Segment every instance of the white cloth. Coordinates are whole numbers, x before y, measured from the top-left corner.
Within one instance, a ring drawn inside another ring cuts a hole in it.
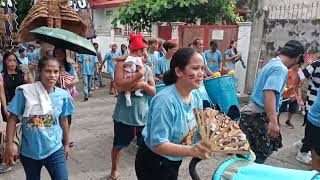
[[[135,66],[139,66],[142,67],[143,65],[141,58],[139,57],[128,56],[124,62],[125,63],[131,63],[137,65]]]
[[[25,103],[25,107],[23,115],[23,117],[29,117],[33,115],[46,115],[52,113],[52,104],[48,94],[46,90],[40,81],[37,82],[32,84],[27,84],[17,87],[17,90],[22,89],[26,101]]]

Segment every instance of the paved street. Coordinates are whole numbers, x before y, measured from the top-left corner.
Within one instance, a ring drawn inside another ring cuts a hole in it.
[[[103,89],[95,90],[94,97],[90,98],[87,102],[82,102],[82,92],[77,98],[75,102],[76,112],[73,118],[73,122],[71,130],[71,140],[75,142],[75,146],[72,148],[70,158],[68,162],[70,180],[101,180],[106,178],[110,171],[111,165],[110,151],[112,146],[113,136],[113,131],[112,114],[116,100],[114,96],[108,95],[106,88]],[[301,138],[303,134],[303,130],[301,126],[303,117],[300,115],[295,115],[293,121],[296,128],[293,130],[281,126],[284,147],[274,154],[268,159],[267,164],[284,167],[299,169],[308,169],[308,167],[303,165],[295,160],[296,151],[292,145],[293,143]],[[120,167],[121,179],[126,180],[135,180],[134,161],[135,157],[136,147],[132,145],[123,151],[120,161]],[[198,171],[201,175],[202,179],[210,179],[217,165],[229,157],[223,156],[218,156],[213,159],[201,162],[198,166]],[[25,178],[24,172],[19,161],[12,171],[6,174],[0,175],[0,180],[20,180]],[[185,159],[180,169],[180,179],[191,179],[188,173],[188,164],[190,159]],[[48,174],[43,167],[42,175],[43,179],[50,179]],[[284,122],[286,116],[282,116],[281,121]],[[81,93],[81,88],[77,90]]]

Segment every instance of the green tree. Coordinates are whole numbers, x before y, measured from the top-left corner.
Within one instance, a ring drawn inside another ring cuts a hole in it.
[[[229,0],[131,0],[128,4],[124,6],[120,9],[119,13],[113,21],[112,24],[117,27],[118,23],[122,24],[128,24],[135,30],[141,31],[142,30],[146,30],[151,31],[151,22],[177,22],[175,21],[185,22],[191,24],[196,23],[197,20],[200,19],[202,24],[215,24],[220,21],[226,24],[230,24],[243,20],[236,12],[236,7],[234,3]]]
[[[24,18],[27,16],[29,9],[31,9],[32,5],[32,0],[15,0],[17,4],[17,10],[16,15],[18,16],[17,21],[19,25],[20,25]]]

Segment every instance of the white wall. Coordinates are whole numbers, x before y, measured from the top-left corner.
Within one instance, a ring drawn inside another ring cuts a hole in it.
[[[127,37],[123,36],[115,36],[114,33],[113,26],[111,23],[116,13],[118,8],[107,8],[105,9],[93,9],[93,19],[96,32],[97,36],[97,38],[93,39],[93,42],[97,42],[99,45],[99,50],[102,54],[103,58],[108,51],[110,51],[110,47],[109,47],[112,42],[115,42],[118,46],[119,51],[120,49],[121,44],[125,44],[128,45]],[[110,16],[106,15],[107,11],[111,11],[114,13]]]

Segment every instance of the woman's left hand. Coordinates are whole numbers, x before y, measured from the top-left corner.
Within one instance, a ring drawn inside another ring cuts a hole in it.
[[[130,91],[135,91],[139,89],[141,89],[145,90],[145,89],[148,85],[148,83],[144,81],[140,81],[138,82],[137,82],[135,86],[130,89]]]
[[[64,144],[64,148],[65,160],[68,160],[69,153],[70,147],[69,149],[69,144],[65,145]]]

